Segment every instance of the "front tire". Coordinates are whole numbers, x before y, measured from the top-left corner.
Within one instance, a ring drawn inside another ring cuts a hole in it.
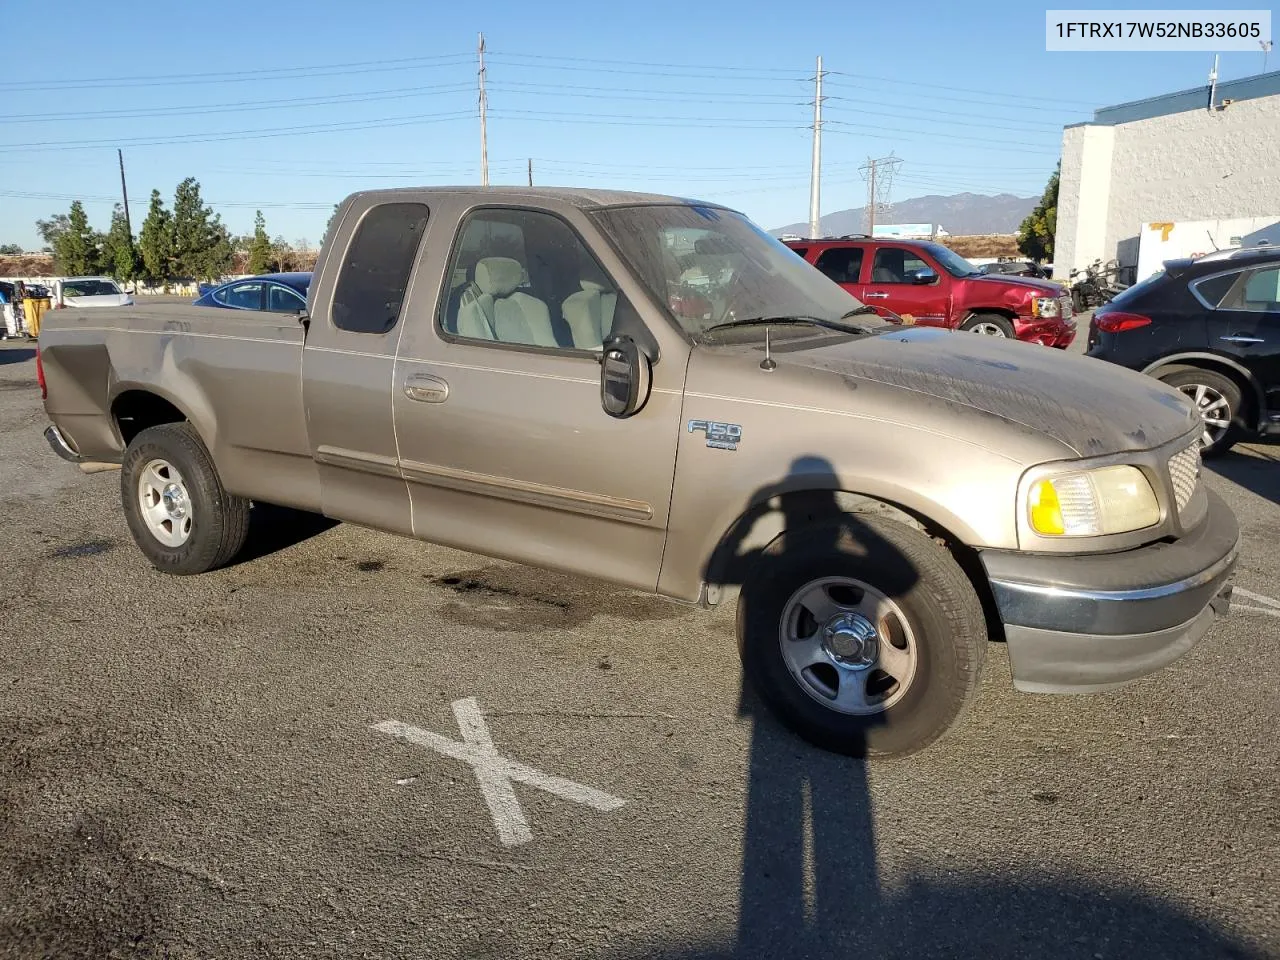
[[[141,430],[128,445],[121,469],[122,504],[130,531],[139,549],[158,570],[175,575],[192,575],[206,572],[227,564],[241,549],[248,534],[250,505],[248,500],[225,492],[210,455],[194,428],[189,423],[172,423]]]
[[[1199,410],[1204,426],[1201,438],[1201,457],[1208,459],[1220,456],[1229,451],[1241,437],[1240,416],[1242,408],[1242,395],[1238,384],[1228,377],[1215,371],[1189,367],[1160,377],[1162,381],[1188,396]]]
[[[1015,339],[1014,328],[1008,319],[1000,314],[990,313],[976,313],[963,322],[959,330],[990,336],[1009,339]]]
[[[971,584],[949,553],[925,534],[891,519],[848,515],[843,521],[783,534],[762,552],[739,597],[738,633],[745,674],[759,694],[791,729],[817,746],[853,756],[900,755],[924,749],[955,725],[975,695],[987,644],[985,615]]]

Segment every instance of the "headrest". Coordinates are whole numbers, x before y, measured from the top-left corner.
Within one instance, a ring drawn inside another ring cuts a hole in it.
[[[583,291],[590,293],[612,292],[610,287],[603,283],[584,279],[580,281],[580,285]]]
[[[497,257],[480,259],[475,266],[475,281],[482,293],[495,297],[508,297],[520,286],[524,278],[524,267],[513,258]]]

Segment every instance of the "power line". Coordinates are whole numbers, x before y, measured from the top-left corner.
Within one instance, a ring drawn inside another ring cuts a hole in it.
[[[574,63],[637,66],[666,69],[703,69],[741,72],[785,74],[795,79],[812,79],[801,72],[784,68],[771,68],[755,66],[746,67],[731,65],[706,65],[686,63],[660,63],[640,61],[624,61],[612,59],[598,59],[557,56],[538,54],[523,54],[511,52],[499,52],[501,56],[519,59],[539,61],[557,61]]]
[[[999,147],[1002,152],[1039,153],[1057,153],[1059,149],[1042,147],[1032,142],[1000,140],[994,145],[991,138],[972,137],[956,134],[944,134],[917,129],[876,126],[868,127],[843,121],[827,121],[839,127],[832,132],[874,139],[886,139],[895,140],[906,134],[908,138],[923,136],[936,140],[957,140]],[[885,133],[898,135],[891,136]],[[846,127],[854,129],[841,129]]]
[[[644,70],[569,64],[540,63],[536,64],[514,62],[501,54],[491,54],[490,59],[492,63],[529,69],[556,70],[565,71],[648,76],[652,75],[652,71]],[[782,78],[762,74],[729,76],[717,75],[715,67],[701,68],[690,66],[694,70],[701,70],[701,72],[674,72],[664,71],[663,76],[708,80],[722,79],[738,82],[744,79],[754,79],[776,82],[781,79],[785,81],[802,81],[807,78],[801,76]]]
[[[1083,101],[1070,99],[1038,97],[1032,95],[1014,94],[1002,91],[983,90],[971,88],[957,87],[951,84],[939,84],[922,81],[908,81],[887,77],[838,71],[830,71],[833,75],[884,83],[896,86],[909,86],[969,93],[984,97],[1002,97],[1020,101],[1032,101],[1077,106],[1092,111],[1096,105]]]
[[[259,70],[122,77],[86,78],[49,81],[18,81],[0,82],[0,90],[25,91],[89,89],[230,83],[292,79],[385,72],[410,69],[425,69],[452,66],[466,62],[471,58],[465,54],[451,54],[431,57],[404,58],[393,60],[380,60],[286,68],[270,68]]]
[[[421,95],[426,96],[440,95],[471,90],[471,84],[458,83],[449,85],[405,87],[320,97],[243,101],[215,104],[182,105],[119,111],[115,110],[91,111],[72,113],[34,114],[0,117],[1,122],[49,122],[71,120],[115,119],[155,117],[178,115],[201,115],[207,113],[247,111],[283,107],[289,108],[359,103],[402,98]]]
[[[104,146],[147,146],[179,144],[221,142],[250,139],[256,139],[412,125],[452,121],[472,116],[470,111],[456,113],[385,118],[369,121],[341,121],[336,123],[260,129],[231,134],[214,135],[190,134],[159,138],[122,139],[118,138],[78,141],[51,141],[0,145],[0,152],[19,152],[37,149],[92,149]]]

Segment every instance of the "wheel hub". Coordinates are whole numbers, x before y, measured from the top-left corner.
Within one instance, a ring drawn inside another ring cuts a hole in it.
[[[170,483],[164,489],[161,495],[161,499],[167,514],[173,519],[181,519],[186,515],[188,506],[185,491],[177,483]]]
[[[823,629],[823,647],[831,658],[846,666],[857,669],[869,668],[875,663],[878,655],[879,640],[875,627],[866,617],[854,612],[843,612],[829,619]]]

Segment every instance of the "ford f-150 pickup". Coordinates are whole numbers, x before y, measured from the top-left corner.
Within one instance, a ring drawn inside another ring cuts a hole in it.
[[[1240,532],[1232,512],[1200,479],[1198,413],[1183,395],[1155,380],[1100,362],[1017,342],[888,323],[736,212],[714,204],[616,191],[445,188],[354,193],[341,204],[319,258],[305,311],[290,315],[163,305],[51,313],[38,354],[52,448],[67,460],[120,464],[122,507],[136,545],[159,570],[194,575],[230,562],[245,542],[252,503],[279,504],[504,559],[583,574],[703,607],[734,599],[745,674],[787,723],[817,744],[856,755],[916,751],[952,727],[974,695],[989,640],[1006,642],[1016,687],[1033,692],[1081,692],[1111,688],[1160,669],[1199,641],[1228,606]]]

